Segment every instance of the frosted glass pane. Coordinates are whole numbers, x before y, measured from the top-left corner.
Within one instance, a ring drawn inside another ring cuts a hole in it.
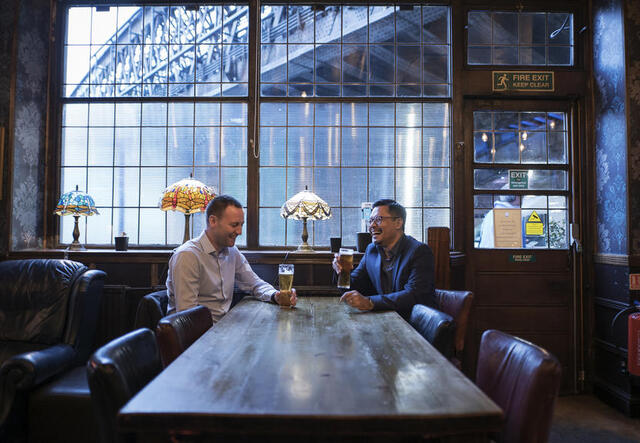
[[[142,126],[163,126],[167,124],[167,103],[142,103]]]
[[[260,244],[262,245],[269,246],[284,245],[285,233],[285,219],[282,218],[279,213],[279,209],[264,208],[259,210],[260,224]]]
[[[367,172],[365,168],[342,168],[342,175],[341,187],[342,193],[342,206],[355,206],[360,207],[361,202],[366,201],[367,193],[366,182],[367,184]]]
[[[247,202],[247,176],[245,168],[222,168],[221,173],[221,181],[220,192],[226,194],[231,195],[240,201],[243,206],[246,206]]]
[[[260,110],[260,114],[261,124],[265,126],[275,126],[280,125],[282,126],[286,124],[286,120],[287,114],[286,112],[287,106],[285,103],[261,103]]]
[[[267,166],[284,166],[285,164],[287,129],[282,127],[262,127],[260,134],[260,164]]]
[[[220,124],[220,103],[196,103],[195,113],[195,126],[216,126]]]
[[[308,166],[312,165],[313,143],[313,127],[290,127],[288,132],[287,153],[287,160],[289,165],[293,165]]]
[[[193,128],[173,127],[169,127],[168,140],[168,163],[171,165],[181,165],[181,166],[193,164]]]
[[[85,168],[78,168],[74,167],[70,168],[62,168],[61,175],[61,194],[70,191],[75,190],[77,185],[79,190],[84,191],[86,190],[86,178],[87,172]]]
[[[340,128],[334,127],[317,127],[315,130],[315,147],[314,151],[315,165],[320,166],[339,166],[340,144]]]
[[[87,128],[63,128],[62,133],[62,166],[85,166],[87,161]]]
[[[166,173],[164,168],[142,168],[141,171],[140,206],[157,207],[162,197],[164,189],[166,188]]]
[[[110,168],[89,168],[87,192],[93,199],[97,207],[112,206],[113,175],[113,170]]]
[[[417,209],[407,208],[407,215],[405,223],[405,234],[409,235],[415,238],[420,241],[423,241],[422,216],[422,209]]]
[[[247,126],[247,103],[222,103],[222,125],[227,126]]]
[[[369,171],[369,193],[367,201],[375,201],[384,198],[395,198],[394,187],[394,170],[391,168],[371,168]]]
[[[367,162],[367,128],[350,127],[350,128],[342,128],[342,166],[366,166]]]
[[[88,166],[112,166],[114,160],[113,156],[114,134],[113,128],[89,128],[88,159]]]
[[[449,128],[423,128],[423,166],[449,166],[450,158],[450,147]]]
[[[245,127],[222,127],[220,130],[222,143],[221,144],[221,164],[227,166],[246,166],[247,162],[247,131]]]
[[[139,204],[139,172],[138,168],[114,168],[114,206],[133,206],[137,207]]]
[[[167,159],[166,145],[167,141],[167,132],[166,128],[156,127],[143,127],[141,135],[141,166],[162,166],[166,165]]]
[[[63,104],[63,126],[86,126],[88,123],[88,104],[84,103],[72,103],[68,104]]]
[[[112,210],[109,208],[100,208],[100,214],[98,215],[87,217],[81,217],[81,221],[86,220],[86,223],[81,223],[80,228],[81,234],[80,238],[82,243],[90,245],[101,245],[113,243],[112,236],[112,231],[111,220]],[[63,217],[65,218],[73,220],[73,217]],[[72,240],[72,239],[69,240],[69,244]]]
[[[114,103],[89,103],[89,126],[114,126]]]
[[[157,208],[151,209],[142,208],[140,211],[140,228],[139,243],[142,245],[165,245],[165,230],[166,222],[164,213]]]
[[[418,128],[396,128],[396,146],[397,152],[396,166],[420,166],[422,162],[421,153],[422,155],[421,130]]]
[[[168,126],[190,126],[194,124],[194,103],[169,103],[168,118]]]
[[[369,124],[372,126],[393,126],[395,121],[395,107],[394,103],[372,103],[369,105],[370,119]]]
[[[139,126],[141,118],[141,103],[116,103],[116,126]]]
[[[123,232],[125,232],[129,238],[129,243],[130,245],[139,243],[138,230],[138,216],[139,210],[136,208],[113,208],[113,235],[119,235]],[[114,243],[113,239],[110,243]]]
[[[448,207],[450,201],[449,176],[450,170],[447,168],[429,168],[424,170],[424,197],[423,206],[428,207]]]
[[[421,206],[422,200],[421,189],[422,191],[422,178],[421,169],[417,168],[399,168],[396,173],[396,200],[405,207],[417,207]]]
[[[195,161],[196,165],[203,165],[207,166],[218,165],[220,164],[219,154],[220,146],[220,127],[197,127],[195,130]],[[231,128],[225,128],[225,130],[229,130]]]
[[[200,167],[194,169],[194,173],[193,177],[208,186],[213,187],[216,194],[225,193],[220,191],[220,169],[216,167]]]
[[[307,186],[309,190],[312,190],[313,180],[313,172],[312,168],[298,168],[294,169],[287,169],[287,199],[292,197],[292,196],[305,189],[305,186]],[[279,205],[285,202],[283,201]]]
[[[313,104],[309,103],[289,103],[287,109],[288,107],[288,124],[294,126],[309,126],[313,125],[314,115],[314,108]]]
[[[260,206],[276,206],[279,208],[286,200],[286,172],[285,168],[260,168]]]
[[[344,103],[342,106],[342,125],[347,126],[366,126],[368,123],[368,105],[365,103]]]
[[[394,128],[370,128],[369,133],[369,166],[394,166]]]
[[[116,128],[115,133],[115,165],[120,166],[139,166],[140,146],[140,132],[139,128]]]
[[[316,168],[314,178],[314,192],[321,198],[328,203],[330,207],[334,208],[339,206],[340,202],[340,193],[339,189],[336,185],[340,180],[340,169],[336,168]]]

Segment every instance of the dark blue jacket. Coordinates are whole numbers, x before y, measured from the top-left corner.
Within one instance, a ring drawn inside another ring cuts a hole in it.
[[[413,306],[419,303],[436,308],[434,289],[434,258],[430,247],[410,236],[405,235],[401,240],[397,255],[397,262],[394,270],[391,293],[383,294],[381,283],[381,256],[377,246],[373,242],[368,246],[364,256],[357,267],[351,274],[351,288],[370,298],[374,305],[374,310],[395,310],[406,319],[410,317]]]

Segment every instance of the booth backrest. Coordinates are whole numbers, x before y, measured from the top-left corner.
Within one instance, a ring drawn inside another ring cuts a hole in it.
[[[69,309],[73,309],[72,299],[74,287],[80,277],[88,268],[83,264],[67,260],[35,260],[16,260],[0,262],[0,333],[0,341],[26,342],[51,345],[63,341],[66,331],[65,327]]]

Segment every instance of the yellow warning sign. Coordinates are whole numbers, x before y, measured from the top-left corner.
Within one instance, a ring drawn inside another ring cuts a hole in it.
[[[530,236],[540,236],[544,235],[544,225],[539,215],[534,210],[526,221],[525,228],[525,235]]]

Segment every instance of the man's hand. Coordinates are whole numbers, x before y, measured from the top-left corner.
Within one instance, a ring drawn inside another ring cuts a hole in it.
[[[296,289],[292,288],[291,292],[287,291],[277,291],[274,297],[276,303],[280,305],[280,306],[293,307],[296,305],[297,300],[297,296]]]
[[[373,302],[369,298],[364,296],[357,291],[353,290],[344,293],[340,299],[341,303],[343,301],[349,305],[358,309],[364,311],[372,310],[374,306]]]
[[[334,253],[334,258],[332,264],[332,266],[336,273],[338,274],[341,272],[342,268],[339,261],[339,255],[338,253]]]

